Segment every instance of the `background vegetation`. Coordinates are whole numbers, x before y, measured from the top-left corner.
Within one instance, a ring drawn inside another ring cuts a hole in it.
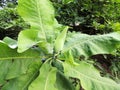
[[[17,38],[17,36],[20,30],[22,30],[26,28],[29,28],[29,25],[23,21],[23,20],[18,14],[16,9],[17,1],[18,0],[1,0],[0,3],[0,39],[2,39],[6,36],[8,36],[12,38]]]

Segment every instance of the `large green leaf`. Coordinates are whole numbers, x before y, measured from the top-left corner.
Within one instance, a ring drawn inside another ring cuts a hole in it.
[[[38,75],[39,74],[38,71],[41,65],[40,61],[36,60],[31,63],[26,71],[26,73],[21,75],[20,76],[15,78],[7,79],[6,83],[4,83],[4,84],[0,90],[28,90],[28,87],[30,84]]]
[[[78,34],[74,34],[68,37],[63,49],[62,53],[64,53],[70,50],[71,50],[72,54],[77,57],[78,55],[78,58],[81,54],[82,55],[86,57],[97,54],[109,54],[113,53],[113,52],[116,48],[119,44],[120,46],[120,34],[118,33],[114,33],[102,35],[91,35],[76,33]]]
[[[64,68],[65,75],[71,77],[77,78],[80,79],[80,82],[82,86],[85,90],[119,90],[120,88],[120,84],[118,84],[112,80],[104,77],[101,77],[99,72],[98,70],[94,68],[94,66],[88,63],[81,61],[79,65],[75,66],[73,66],[70,64],[66,62],[63,64]]]
[[[40,74],[38,78],[34,81],[33,82],[29,88],[29,90],[58,90],[55,88],[56,74],[56,70],[57,72],[56,68],[51,67],[51,65],[47,63],[44,63],[40,69]]]
[[[41,60],[40,56],[40,53],[39,53],[32,49],[30,49],[23,53],[19,54],[16,49],[12,49],[5,43],[1,41],[0,42],[0,46],[1,50],[0,55],[0,72],[1,70],[0,77],[0,86],[2,89],[0,90],[21,90],[23,88],[27,88],[27,87],[32,80],[32,78],[35,78],[37,74],[33,74],[37,71],[37,73],[41,64],[42,64],[40,58]]]
[[[18,3],[18,11],[20,16],[22,16],[22,18],[26,21],[30,23],[31,27],[35,29],[40,30],[42,35],[43,35],[43,38],[46,38],[46,31],[51,30],[53,28],[54,20],[54,9],[50,1],[48,0],[19,0]]]
[[[47,43],[47,42],[51,43],[52,41],[52,44],[55,37],[55,33],[60,30],[58,30],[57,27],[61,27],[60,26],[57,22],[54,17],[54,10],[52,5],[50,1],[48,0],[19,0],[18,3],[18,11],[21,16],[25,21],[29,22],[31,26],[29,30],[23,31],[19,34],[18,39],[18,52],[23,52],[39,42]]]

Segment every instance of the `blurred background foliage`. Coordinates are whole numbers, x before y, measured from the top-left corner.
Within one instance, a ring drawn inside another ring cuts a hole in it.
[[[16,9],[17,1],[18,0],[1,0],[0,3],[0,39],[2,39],[6,36],[8,36],[12,38],[16,39],[19,32],[19,31],[29,27],[29,25],[23,21],[23,20],[18,14]]]
[[[0,7],[7,7],[5,6],[10,7],[15,7],[17,4],[17,0],[0,0]]]
[[[75,31],[84,33],[92,35],[109,33],[111,32],[120,31],[120,1],[118,0],[69,0],[67,1],[72,1],[67,3],[62,0],[51,0],[55,8],[55,16],[59,23],[70,26],[71,28],[70,27],[69,31]],[[0,0],[0,39],[2,39],[6,36],[8,36],[12,38],[17,39],[17,37],[18,33],[22,30],[31,27],[27,23],[23,21],[23,20],[18,14],[16,8],[17,4],[17,0]],[[90,59],[93,59],[95,62],[95,66],[101,70],[101,75],[103,75],[107,77],[110,77],[120,83],[120,48],[119,48],[115,51],[114,55],[96,55],[91,57]]]
[[[72,0],[74,1],[67,4],[62,3],[62,0],[50,0],[53,1],[53,5],[55,6],[56,10],[56,17],[59,22],[63,24],[68,25],[72,27],[71,31],[76,30],[74,31],[78,31],[89,34],[100,34],[112,32],[115,30],[119,30],[120,24],[120,3],[114,2],[110,0]]]
[[[59,23],[70,26],[70,31],[78,31],[83,33],[92,34],[90,35],[98,34],[102,34],[111,32],[116,31],[120,31],[120,3],[116,0],[50,0],[52,1],[55,8],[55,14],[56,18],[59,22]],[[16,8],[17,4],[17,0],[0,0],[0,33],[5,33],[0,35],[1,36],[0,39],[7,35],[5,34],[6,32],[8,37],[9,36],[8,34],[16,33],[15,35],[13,34],[13,38],[16,34],[17,37],[17,34],[19,31],[29,27],[29,25],[25,23],[22,19],[17,13]],[[72,2],[66,3],[64,2],[66,1],[70,1]],[[11,34],[10,36],[12,37]]]

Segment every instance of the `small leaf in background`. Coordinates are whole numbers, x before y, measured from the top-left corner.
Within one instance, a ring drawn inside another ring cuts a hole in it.
[[[17,48],[17,41],[11,38],[7,37],[6,36],[3,40],[3,42],[7,44],[10,48],[14,49]]]

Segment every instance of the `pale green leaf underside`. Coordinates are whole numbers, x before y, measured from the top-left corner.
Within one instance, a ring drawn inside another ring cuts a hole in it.
[[[120,88],[120,84],[118,84],[112,80],[104,77],[101,77],[100,74],[97,69],[95,69],[92,65],[82,61],[78,66],[73,66],[65,62],[63,65],[64,65],[65,75],[70,77],[74,77],[80,79],[81,84],[84,89],[87,90],[119,90]]]
[[[74,56],[78,56],[79,57],[80,55],[84,55],[86,57],[97,54],[109,54],[113,53],[113,52],[117,47],[120,43],[120,34],[116,33],[107,34],[103,35],[91,35],[76,33],[78,34],[74,34],[70,37],[68,37],[65,44],[62,53],[63,51],[63,53],[68,51],[71,50]]]
[[[47,63],[44,63],[40,69],[40,74],[35,81],[32,81],[34,82],[30,85],[29,90],[57,90],[54,85],[55,85],[56,77],[56,70],[57,72],[56,68],[51,67],[51,65]]]
[[[18,41],[18,51],[19,53],[23,52],[28,49],[32,47],[32,46],[37,44],[40,43],[41,40],[41,42],[45,39],[42,39],[43,35],[39,33],[41,31],[37,30],[31,30],[33,29],[29,30],[25,30],[20,32],[18,38],[19,36]]]

